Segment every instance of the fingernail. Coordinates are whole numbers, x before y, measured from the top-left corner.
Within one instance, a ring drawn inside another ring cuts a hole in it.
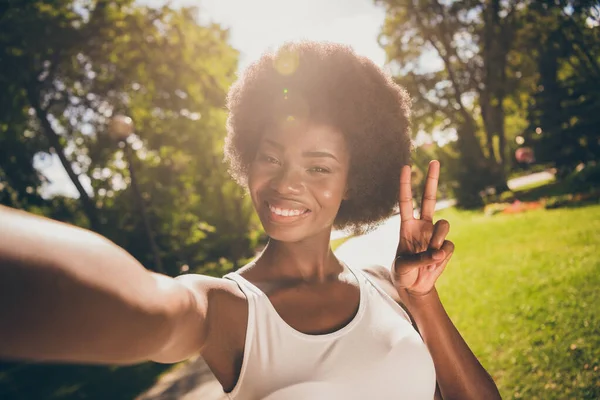
[[[441,250],[436,250],[433,254],[433,259],[439,260],[444,258],[444,252]]]

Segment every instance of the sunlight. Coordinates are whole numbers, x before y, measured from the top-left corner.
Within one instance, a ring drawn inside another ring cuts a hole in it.
[[[230,29],[232,45],[240,51],[240,70],[256,59],[266,50],[278,47],[285,41],[302,39],[330,41],[351,45],[358,54],[368,57],[378,65],[383,66],[385,59],[385,54],[376,41],[386,14],[383,9],[374,5],[371,0],[307,0],[303,1],[285,0],[174,0],[172,6],[198,6],[200,10],[200,20],[204,22],[216,22]],[[137,2],[156,6],[164,4],[163,0],[141,0]]]

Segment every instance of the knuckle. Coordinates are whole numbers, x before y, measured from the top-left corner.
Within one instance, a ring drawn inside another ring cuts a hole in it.
[[[394,266],[393,271],[396,273],[398,273],[405,269],[406,269],[407,263],[407,262],[406,258],[399,256],[401,257],[397,257],[394,262]]]

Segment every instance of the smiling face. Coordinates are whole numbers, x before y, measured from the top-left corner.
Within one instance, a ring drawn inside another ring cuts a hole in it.
[[[252,200],[266,233],[273,239],[288,242],[296,242],[330,230],[346,191],[346,185],[349,166],[349,153],[342,133],[330,126],[321,124],[312,124],[293,128],[267,130],[261,139],[256,155],[249,172],[248,185]]]

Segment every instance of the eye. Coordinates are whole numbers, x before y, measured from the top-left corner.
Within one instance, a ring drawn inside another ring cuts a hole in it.
[[[265,154],[260,154],[259,156],[259,160],[266,163],[279,165],[280,164],[279,160],[272,156]]]
[[[321,173],[323,174],[330,173],[330,172],[327,168],[321,167],[316,166],[309,169],[310,172]]]

